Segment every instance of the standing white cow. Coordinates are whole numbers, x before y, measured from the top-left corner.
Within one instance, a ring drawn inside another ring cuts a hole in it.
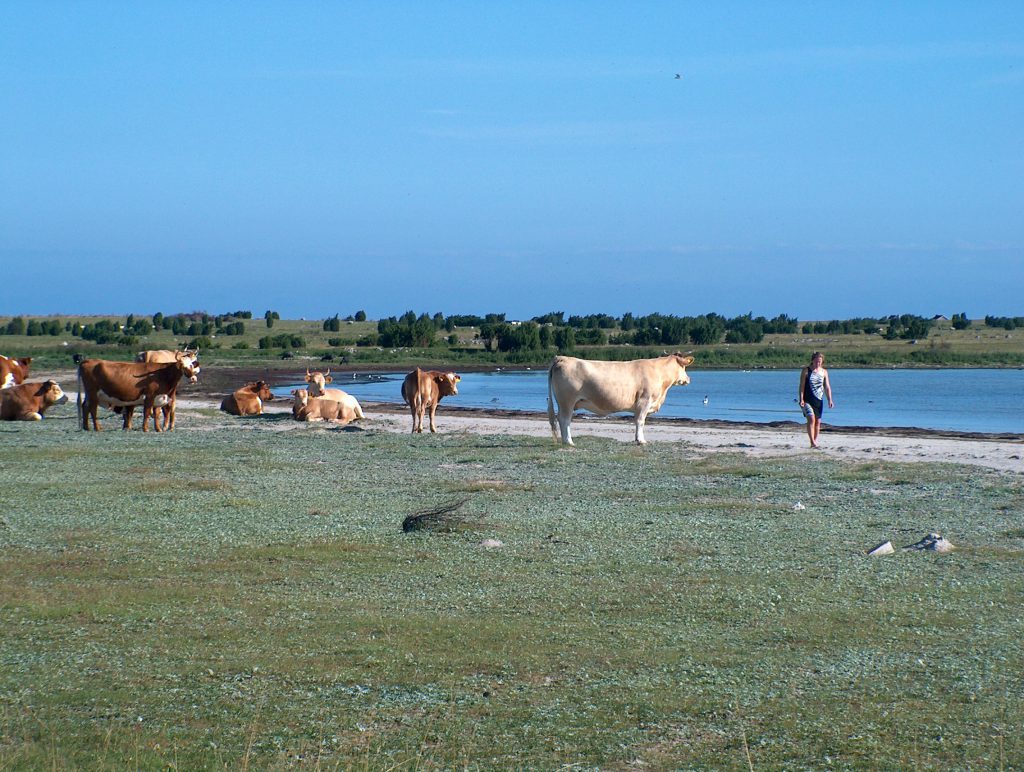
[[[619,362],[586,360],[558,355],[550,366],[548,382],[548,416],[553,436],[557,441],[556,419],[563,444],[574,445],[569,429],[575,409],[585,409],[602,416],[617,412],[632,412],[635,419],[637,444],[645,444],[644,427],[647,416],[658,411],[664,402],[668,389],[674,385],[687,385],[691,381],[684,368],[693,362],[693,357],[676,353],[652,359]],[[557,417],[554,409],[557,402]]]

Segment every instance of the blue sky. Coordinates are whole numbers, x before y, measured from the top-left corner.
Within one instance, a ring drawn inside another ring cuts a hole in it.
[[[365,310],[373,319],[405,312],[504,313],[518,319],[560,309],[568,313],[789,314],[805,320],[910,313],[1024,315],[1024,2],[791,3],[413,2],[11,2],[0,7],[0,315],[253,310],[314,318]]]

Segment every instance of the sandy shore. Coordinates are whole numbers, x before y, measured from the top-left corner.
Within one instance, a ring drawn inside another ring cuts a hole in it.
[[[678,442],[700,452],[732,452],[754,457],[831,457],[861,463],[869,461],[940,462],[970,465],[1024,475],[1024,438],[1012,435],[960,435],[916,429],[841,429],[824,427],[818,451],[810,449],[803,425],[792,423],[770,425],[688,421],[654,418],[648,420],[646,435],[649,443]],[[437,425],[440,433],[468,433],[484,435],[516,435],[551,438],[546,414],[536,413],[466,409],[445,402],[438,413]],[[596,417],[580,413],[573,421],[573,435],[578,447],[585,448],[589,438],[602,437],[632,444],[635,430],[630,417]],[[366,418],[364,428],[405,433],[411,429],[411,418],[406,408],[396,404],[362,403]],[[183,386],[178,399],[178,429],[188,430],[188,410],[218,409],[223,395],[210,392],[219,385],[209,381],[198,386]],[[55,377],[74,399],[76,388],[74,370],[50,374],[33,374],[33,380]],[[269,414],[290,413],[290,405],[282,399],[266,405]],[[273,421],[273,428],[283,430],[299,429],[308,425],[287,421]],[[233,373],[233,381],[244,380],[244,373]]]
[[[920,462],[940,462],[972,465],[1024,475],[1024,441],[943,436],[919,430],[912,430],[912,436],[901,436],[898,431],[858,431],[822,430],[820,449],[810,450],[804,428],[797,424],[770,427],[734,426],[708,426],[668,419],[648,420],[646,435],[649,443],[678,442],[698,451],[739,453],[752,457],[831,457],[858,463],[873,461]],[[551,438],[551,431],[545,413],[517,413],[448,408],[442,405],[437,417],[438,433],[469,433],[483,435],[516,435]],[[633,443],[634,427],[631,419],[615,417],[601,418],[580,414],[573,421],[573,435],[578,448],[585,448],[589,439],[595,437],[609,438],[626,443]],[[364,428],[403,433],[411,431],[411,417],[405,408],[391,404],[363,403],[366,421],[360,422]],[[219,408],[219,401],[179,397],[179,410]],[[266,405],[269,414],[290,413],[290,406],[282,402]],[[283,429],[304,428],[305,424],[275,421],[274,426]],[[187,427],[187,419],[179,418],[179,427]]]

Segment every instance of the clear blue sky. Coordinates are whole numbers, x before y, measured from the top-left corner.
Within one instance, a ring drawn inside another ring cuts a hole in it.
[[[405,312],[505,313],[519,319],[547,312],[787,314],[810,319],[913,313],[1024,315],[1024,2],[443,2],[58,2],[9,0],[0,7],[0,314],[278,311],[285,317],[319,318],[365,310],[372,319]]]

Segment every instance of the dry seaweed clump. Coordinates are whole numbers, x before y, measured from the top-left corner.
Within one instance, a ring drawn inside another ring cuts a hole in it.
[[[402,523],[402,530],[407,533],[415,531],[428,530],[446,532],[454,532],[467,524],[469,519],[467,514],[460,511],[470,499],[466,498],[455,502],[417,512],[406,517]]]

